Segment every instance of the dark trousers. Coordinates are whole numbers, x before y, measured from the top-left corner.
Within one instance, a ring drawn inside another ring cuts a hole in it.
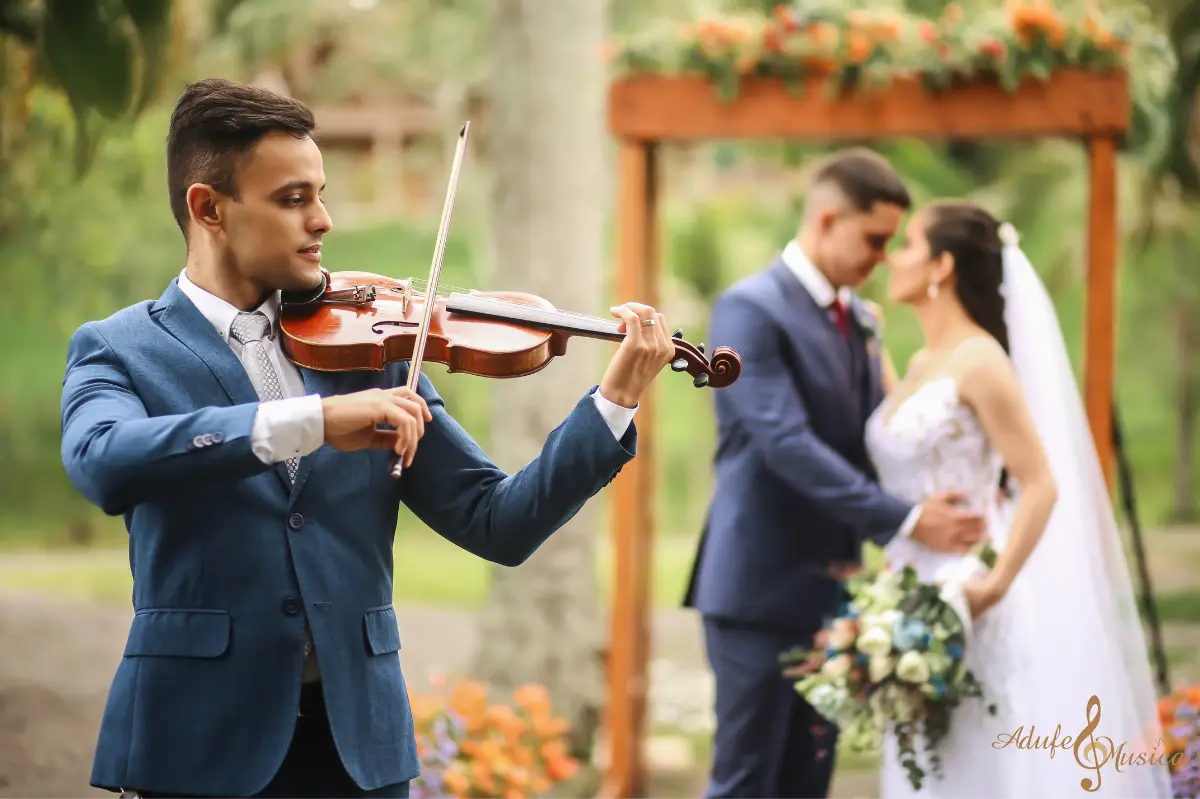
[[[717,725],[713,745],[713,763],[706,797],[776,797],[780,799],[804,799],[827,796],[833,774],[836,744],[836,727],[823,719],[794,689],[793,681],[783,678],[779,656],[797,646],[812,646],[792,635],[705,616],[704,629],[708,659],[715,678]]]
[[[408,799],[410,784],[406,782],[370,791],[362,790],[346,772],[338,754],[326,714],[319,684],[304,684],[302,691],[300,712],[291,744],[279,771],[271,781],[256,797],[326,797],[333,799],[352,797],[377,797],[389,799]],[[138,791],[140,796],[152,799],[169,795],[146,791]]]

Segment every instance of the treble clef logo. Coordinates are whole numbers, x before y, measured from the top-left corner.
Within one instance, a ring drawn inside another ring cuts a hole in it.
[[[1094,694],[1088,701],[1086,712],[1087,724],[1076,737],[1073,752],[1076,761],[1085,769],[1093,769],[1096,773],[1095,783],[1090,777],[1082,778],[1080,785],[1085,790],[1091,792],[1098,791],[1101,783],[1100,769],[1112,755],[1113,751],[1111,740],[1101,735],[1098,742],[1093,734],[1098,726],[1101,715],[1100,700]]]

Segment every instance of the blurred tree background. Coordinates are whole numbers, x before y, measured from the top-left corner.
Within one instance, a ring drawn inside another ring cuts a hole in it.
[[[579,70],[583,99],[560,95],[573,135],[582,139],[578,203],[595,210],[597,224],[534,195],[497,196],[507,158],[536,165],[541,145],[569,170],[569,145],[554,141],[555,111],[534,101],[543,84],[516,85],[536,67],[585,49],[589,59],[602,37],[708,11],[771,9],[774,0],[609,0],[605,12],[572,21],[511,0],[0,0],[0,273],[13,291],[0,296],[0,337],[14,346],[0,355],[0,540],[4,547],[123,546],[124,528],[87,506],[66,480],[60,461],[59,399],[67,338],[77,326],[133,302],[156,298],[183,266],[184,248],[166,199],[164,140],[171,104],[186,81],[208,75],[258,82],[308,101],[318,114],[335,229],[326,241],[326,267],[426,276],[455,136],[465,118],[478,121],[462,178],[444,269],[445,283],[484,288],[530,288],[564,308],[605,316],[611,297],[611,195],[608,139],[579,134],[588,119],[603,126],[602,84]],[[1197,521],[1200,390],[1200,204],[1195,100],[1200,80],[1200,1],[1130,0],[1163,25],[1179,63],[1168,104],[1142,126],[1162,133],[1132,141],[1122,157],[1117,401],[1144,521],[1155,526]],[[663,309],[692,342],[704,341],[709,304],[725,285],[766,264],[794,231],[805,165],[831,145],[716,143],[668,148],[665,158]],[[975,197],[1014,223],[1055,299],[1075,361],[1080,365],[1088,171],[1083,150],[1074,142],[986,143],[883,141],[874,143],[906,175],[919,201],[950,195]],[[572,342],[573,357],[554,364],[524,389],[428,369],[451,410],[504,467],[517,468],[599,375],[610,349]],[[697,537],[710,488],[714,434],[709,395],[666,373],[660,382],[659,531],[688,545]],[[550,607],[580,572],[604,566],[603,507],[583,518],[550,564],[570,564],[542,586],[534,606]],[[575,607],[589,621],[575,644],[584,661],[603,647],[595,598],[610,589],[588,580],[541,635],[561,636]],[[489,582],[484,571],[430,578],[415,600],[482,602]],[[863,292],[884,306],[892,351],[901,366],[918,344],[913,315],[886,302],[879,273]],[[396,568],[405,569],[404,548],[432,537],[413,518],[402,516]],[[520,652],[508,652],[513,669],[552,683],[569,664],[520,663]],[[532,55],[521,52],[520,37],[534,32],[566,43]],[[547,234],[564,220],[595,252],[580,256],[568,236]],[[936,16],[943,0],[893,0],[893,5]],[[662,596],[675,603],[687,563],[675,565]],[[572,713],[592,719],[598,695],[578,686],[586,701]],[[517,135],[513,106],[529,111],[528,136]],[[484,652],[480,662],[500,681],[513,679]],[[509,604],[519,592],[498,579],[495,596]],[[540,227],[523,238],[497,225]],[[493,638],[506,635],[504,619],[491,619]],[[503,15],[521,12],[539,20],[517,24]],[[594,690],[601,676],[594,663],[585,678]],[[504,428],[520,405],[519,433]],[[543,397],[531,419],[522,402]]]

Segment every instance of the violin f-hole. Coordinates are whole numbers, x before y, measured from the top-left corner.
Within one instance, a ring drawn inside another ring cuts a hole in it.
[[[420,323],[401,320],[381,320],[373,323],[371,327],[372,332],[381,335],[385,332],[379,328],[384,325],[390,325],[404,327],[418,327]]]

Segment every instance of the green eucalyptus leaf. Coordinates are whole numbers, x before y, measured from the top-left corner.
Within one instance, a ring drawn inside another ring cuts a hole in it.
[[[120,0],[93,0],[89,2],[74,0],[48,0],[42,22],[42,51],[54,77],[77,108],[93,108],[107,119],[114,120],[125,115],[132,105],[135,89],[136,34]]]
[[[139,73],[140,88],[135,105],[135,113],[141,113],[157,94],[165,73],[171,37],[170,23],[173,0],[124,0],[124,6],[137,31],[142,57]]]

